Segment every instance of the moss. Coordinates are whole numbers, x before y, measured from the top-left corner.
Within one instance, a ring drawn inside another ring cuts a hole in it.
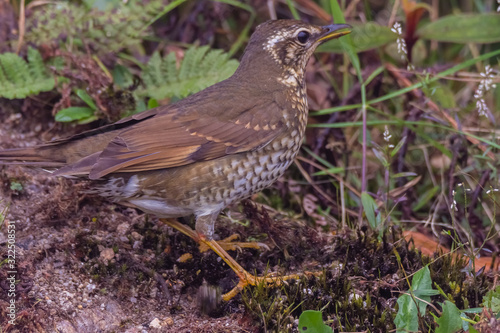
[[[451,256],[438,256],[434,259],[422,256],[420,252],[411,248],[407,242],[402,240],[398,230],[392,229],[383,235],[382,240],[378,240],[377,235],[370,232],[339,235],[332,240],[322,257],[318,257],[324,268],[322,275],[310,279],[304,278],[297,281],[291,281],[279,287],[269,288],[262,286],[246,289],[242,294],[242,299],[248,311],[259,324],[270,332],[290,332],[296,329],[295,322],[304,310],[319,310],[323,312],[324,320],[341,331],[356,331],[385,332],[395,329],[393,322],[396,312],[396,301],[398,296],[409,288],[405,278],[429,263],[433,282],[441,287],[444,293],[461,309],[473,306],[490,287],[491,281],[483,273],[477,276],[469,275],[461,270],[465,265],[464,259],[452,260]],[[435,320],[428,314],[423,318],[425,327],[435,327]],[[442,302],[445,298],[437,295],[432,301]]]

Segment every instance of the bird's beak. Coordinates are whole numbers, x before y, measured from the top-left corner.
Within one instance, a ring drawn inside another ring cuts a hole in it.
[[[350,25],[346,24],[334,24],[330,25],[321,27],[324,31],[320,36],[318,39],[318,42],[322,43],[332,39],[340,37],[348,34],[352,32],[352,28]]]

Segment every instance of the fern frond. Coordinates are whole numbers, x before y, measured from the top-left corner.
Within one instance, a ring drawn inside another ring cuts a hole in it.
[[[238,61],[233,59],[229,59],[229,56],[221,50],[212,50],[207,46],[201,47],[190,47],[185,53],[184,58],[179,67],[177,64],[175,54],[171,53],[162,59],[157,51],[151,58],[143,72],[143,80],[145,88],[139,91],[137,95],[151,97],[158,100],[175,97],[182,98],[199,91],[207,87],[225,79],[232,75],[238,66]]]
[[[177,70],[177,62],[176,57],[174,52],[171,52],[165,57],[163,62],[161,64],[161,72],[166,73],[175,73]],[[167,82],[171,83],[177,78],[173,75],[167,75],[166,80],[168,81]]]
[[[49,91],[53,89],[55,85],[54,77],[50,75],[47,71],[40,54],[36,49],[28,48],[28,62],[24,61],[21,57],[13,53],[8,53],[0,54],[0,97],[4,97],[9,99],[22,98],[44,91]]]

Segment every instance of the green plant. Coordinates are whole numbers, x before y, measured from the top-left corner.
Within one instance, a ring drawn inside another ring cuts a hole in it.
[[[191,47],[186,50],[185,54],[180,66],[177,66],[177,61],[174,53],[169,53],[166,57],[162,58],[158,52],[155,52],[144,69],[143,74],[144,89],[138,91],[138,96],[148,96],[158,100],[175,97],[182,98],[205,88],[227,78],[235,72],[239,62],[231,58],[221,50],[212,50],[207,46],[201,47]]]
[[[333,333],[333,330],[328,326],[324,324],[322,318],[322,314],[320,311],[306,310],[300,315],[299,320],[299,332],[310,333]]]
[[[407,293],[402,294],[398,299],[397,302],[399,309],[394,321],[398,332],[414,332],[419,331],[418,318],[424,316],[426,311],[427,305],[430,301],[430,296],[440,294],[437,291],[432,289],[432,283],[429,268],[426,266],[418,271],[413,277],[410,287]]]
[[[55,83],[55,79],[48,71],[39,52],[30,47],[27,53],[27,62],[17,55],[13,53],[6,53],[0,54],[0,97],[4,97],[9,99],[24,98],[28,96],[37,94],[41,92],[53,90]]]
[[[77,107],[70,107],[60,110],[55,116],[55,120],[59,122],[69,122],[76,121],[80,124],[84,124],[88,123],[97,119],[96,113],[98,109],[96,105],[92,99],[85,91],[81,89],[77,89],[76,94],[89,106]]]
[[[482,306],[492,310],[497,316],[497,318],[500,317],[500,286],[497,286],[496,288],[489,291],[486,294],[483,298],[483,301]]]
[[[429,268],[427,265],[414,274],[409,290],[398,298],[397,303],[399,309],[394,321],[398,333],[409,332],[417,332],[423,330],[418,320],[427,314],[427,306],[430,305],[439,315],[429,312],[434,318],[437,327],[435,333],[452,333],[457,332],[462,329],[465,331],[469,331],[469,324],[475,324],[476,322],[470,319],[467,314],[475,315],[483,309],[477,308],[461,310],[450,300],[450,296],[444,293],[442,289],[436,285],[437,289],[432,289],[432,282]],[[442,295],[446,300],[439,304],[442,310],[440,312],[431,302],[431,296]],[[483,300],[484,306],[488,307],[488,295],[493,295],[495,292],[489,292]]]
[[[17,181],[13,180],[11,180],[10,185],[10,189],[13,191],[17,192],[21,192],[23,189],[23,187],[21,183]]]

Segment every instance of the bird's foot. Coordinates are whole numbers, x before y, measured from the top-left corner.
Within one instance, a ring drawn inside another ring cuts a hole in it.
[[[261,243],[257,243],[233,242],[239,236],[233,235],[220,241],[209,239],[188,227],[174,220],[161,219],[162,221],[195,240],[200,244],[200,250],[203,252],[211,249],[224,260],[229,267],[236,273],[240,280],[236,287],[222,296],[222,300],[228,301],[234,297],[248,285],[256,286],[262,284],[266,286],[276,286],[283,285],[288,280],[320,275],[322,273],[316,273],[306,272],[302,274],[295,274],[283,276],[274,276],[270,273],[260,277],[249,273],[228,254],[225,250],[234,250],[240,248],[260,248],[266,246]]]
[[[247,286],[251,285],[252,286],[264,285],[266,287],[279,286],[287,283],[287,280],[295,280],[299,279],[304,276],[308,276],[310,273],[298,274],[294,274],[282,276],[273,274],[267,274],[263,276],[256,276],[251,274],[243,269],[242,271],[236,272],[240,280],[238,284],[230,291],[222,296],[222,300],[228,301],[234,297],[239,293]]]
[[[262,284],[266,286],[279,286],[283,284],[288,280],[294,279],[298,279],[305,276],[317,275],[321,273],[314,273],[306,272],[303,274],[295,274],[283,276],[272,276],[272,274],[268,274],[260,277],[249,273],[240,265],[220,246],[220,242],[209,240],[202,236],[200,239],[200,243],[202,243],[219,255],[231,268],[236,273],[240,280],[236,287],[235,287],[230,291],[222,296],[223,301],[228,301],[234,297],[248,285],[256,286]]]
[[[265,250],[269,250],[269,248],[266,244],[258,242],[243,242],[235,241],[241,237],[237,234],[234,234],[222,240],[216,241],[224,251],[236,251],[236,250],[240,251],[244,248],[248,248],[259,249],[264,248]],[[200,242],[199,248],[202,253],[207,251],[211,249],[205,242]]]

